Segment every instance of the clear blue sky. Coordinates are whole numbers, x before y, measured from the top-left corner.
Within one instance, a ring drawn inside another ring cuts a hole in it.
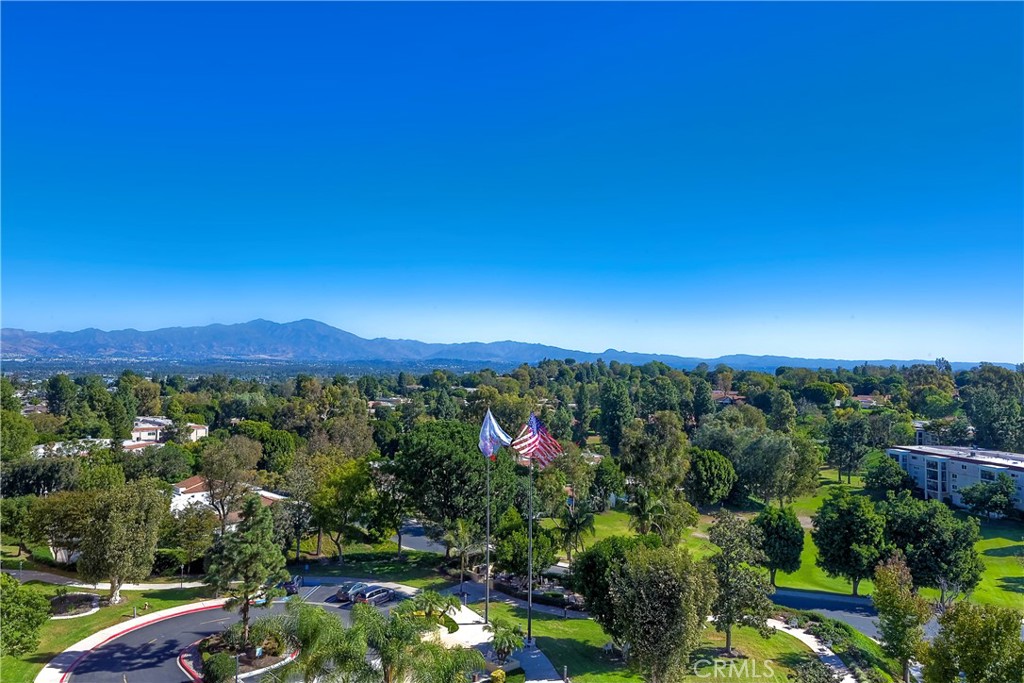
[[[737,352],[852,358],[933,358],[1016,362],[1024,358],[1023,6],[1019,3],[663,4],[4,3],[2,29],[2,324],[30,329],[135,328],[310,317],[360,334],[440,341],[518,339],[593,351],[608,348],[708,356]]]

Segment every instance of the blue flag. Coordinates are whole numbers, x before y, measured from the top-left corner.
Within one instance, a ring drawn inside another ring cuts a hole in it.
[[[506,446],[510,444],[512,440],[501,428],[496,421],[489,409],[488,409],[483,421],[480,433],[479,442],[479,447],[482,453],[490,459],[494,459],[495,454],[501,446]]]

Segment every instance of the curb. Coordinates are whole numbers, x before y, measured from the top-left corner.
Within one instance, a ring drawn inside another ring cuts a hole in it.
[[[68,593],[68,595],[86,595],[91,596],[91,606],[89,610],[78,614],[68,615],[59,615],[50,617],[51,620],[65,620],[78,618],[88,616],[99,611],[99,604],[100,600],[99,595],[94,593],[80,592]]]
[[[119,624],[103,629],[71,646],[48,662],[35,678],[34,683],[64,683],[81,661],[95,649],[127,633],[158,622],[185,614],[221,608],[227,599],[215,599],[172,608],[141,617],[126,626]],[[67,664],[61,663],[73,656],[76,657]]]
[[[177,658],[177,663],[180,669],[195,683],[202,683],[203,679],[202,675],[195,671],[187,662],[184,657],[187,650],[193,647],[205,639],[200,639],[190,644],[180,652]],[[241,680],[261,675],[265,673],[282,667],[292,662],[299,655],[299,650],[295,650],[289,654],[286,658],[268,667],[251,671],[237,676],[236,679]]]

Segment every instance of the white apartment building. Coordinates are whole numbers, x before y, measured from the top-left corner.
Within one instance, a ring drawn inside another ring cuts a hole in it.
[[[1001,473],[1006,473],[1012,478],[1016,486],[1016,509],[1024,511],[1024,454],[1012,453],[966,447],[914,445],[893,447],[886,451],[911,477],[927,498],[936,498],[963,507],[960,491],[969,485],[993,480]]]

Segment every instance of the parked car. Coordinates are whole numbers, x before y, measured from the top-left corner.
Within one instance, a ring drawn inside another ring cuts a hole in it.
[[[374,606],[388,602],[394,597],[394,590],[379,586],[371,586],[357,593],[354,601]]]
[[[369,586],[369,584],[362,582],[346,582],[341,584],[336,592],[336,599],[338,602],[345,603],[353,601],[355,597],[355,594]]]
[[[278,587],[284,589],[287,595],[293,595],[298,593],[299,588],[301,588],[303,584],[303,577],[300,575],[294,575],[287,581],[281,583]]]

